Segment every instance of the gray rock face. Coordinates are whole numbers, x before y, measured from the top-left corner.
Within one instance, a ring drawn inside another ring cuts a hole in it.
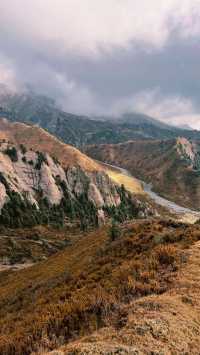
[[[65,171],[61,165],[53,160],[48,154],[43,154],[38,152],[34,152],[30,150],[22,153],[21,147],[15,148],[11,143],[2,142],[0,145],[0,172],[1,176],[0,183],[0,210],[9,199],[6,188],[19,193],[22,198],[26,197],[32,204],[38,205],[37,199],[39,191],[47,199],[51,205],[59,205],[64,195],[61,184],[64,183],[70,196],[74,198],[86,193],[88,199],[99,209],[99,218],[102,224],[104,220],[104,213],[101,207],[108,206],[118,206],[120,203],[120,196],[115,185],[104,172],[85,173],[79,166],[70,167]],[[16,156],[13,157],[13,148]],[[42,162],[38,161],[42,158]]]
[[[91,174],[90,176],[93,183],[95,185],[99,191],[102,197],[103,201],[103,205],[112,206],[112,205],[117,206],[119,205],[121,201],[120,198],[119,194],[118,194],[116,186],[104,172],[98,172],[95,174]]]

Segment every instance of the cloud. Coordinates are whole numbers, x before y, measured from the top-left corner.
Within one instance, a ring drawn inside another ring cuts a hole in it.
[[[190,99],[184,97],[178,96],[163,96],[159,89],[155,88],[154,90],[141,92],[128,98],[121,99],[113,109],[113,113],[117,114],[121,113],[122,114],[127,111],[131,112],[135,111],[137,112],[144,113],[166,123],[176,126],[182,126],[186,125],[195,129],[200,129],[200,114],[198,114],[198,110]]]
[[[74,81],[69,81],[61,75],[57,73],[58,74],[54,77],[54,81],[56,79],[57,86],[60,91],[60,95],[58,95],[57,102],[60,107],[65,110],[71,112],[82,115],[81,114],[93,115],[94,113],[101,114],[102,112],[98,106],[98,101],[94,94],[89,89],[84,86],[82,86]]]
[[[56,0],[0,0],[0,81],[15,90],[24,89],[28,83],[36,92],[52,96],[64,109],[75,113],[93,115],[118,114],[129,111],[140,111],[159,118],[167,122],[184,122],[191,115],[194,125],[200,111],[200,80],[198,56],[200,52],[200,48],[197,42],[200,34],[200,0],[180,0],[168,0],[163,1],[157,0]]]
[[[159,118],[163,120],[167,120],[173,117],[177,116],[181,116],[185,114],[189,114],[194,112],[194,108],[192,103],[189,99],[179,96],[164,96],[160,93],[159,89],[153,89],[155,90],[139,93],[134,97],[135,105],[136,110],[143,112],[147,112],[154,117]]]
[[[52,52],[56,49],[58,55],[64,55],[69,51],[73,51],[79,54],[91,57],[100,53],[110,52],[113,47],[120,47],[126,49],[133,43],[133,41],[158,48],[162,47],[168,39],[172,30],[178,25],[181,33],[186,36],[193,35],[199,33],[198,21],[196,21],[195,28],[195,32],[191,18],[200,8],[199,1],[193,0],[182,0],[180,5],[180,0],[164,0],[166,1],[155,0],[151,1],[147,0],[133,1],[135,0],[72,0],[35,0],[1,0],[0,9],[1,33],[8,38],[17,37],[18,43],[27,48],[38,48],[39,51],[45,51]]]
[[[174,125],[178,127],[182,127],[191,128],[196,130],[200,130],[200,112],[199,114],[195,114],[191,113],[189,114],[184,114],[180,116],[180,115],[173,117],[172,117],[168,120],[168,124]]]
[[[0,57],[0,89],[1,91],[1,86],[2,84],[6,84],[6,85],[9,90],[10,91],[14,92],[18,90],[19,88],[19,84],[16,78],[15,72],[11,63],[8,59],[6,59],[1,56]]]

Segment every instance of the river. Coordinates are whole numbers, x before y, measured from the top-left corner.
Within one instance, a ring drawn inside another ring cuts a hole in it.
[[[114,169],[119,172],[123,175],[127,176],[130,178],[132,177],[133,179],[138,181],[142,185],[144,192],[148,194],[149,197],[153,200],[159,205],[165,207],[171,212],[177,215],[177,217],[183,221],[193,223],[200,218],[200,212],[181,206],[163,197],[162,197],[157,193],[152,190],[152,184],[149,184],[132,176],[132,174],[127,170],[123,168],[113,165],[105,163],[102,164],[104,165],[113,169]]]

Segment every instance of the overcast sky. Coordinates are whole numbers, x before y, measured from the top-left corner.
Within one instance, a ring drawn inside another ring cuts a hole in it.
[[[14,90],[23,90],[28,84],[37,92],[54,97],[63,108],[70,112],[93,115],[110,114],[116,115],[129,111],[136,111],[143,112],[170,123],[183,125],[184,124],[200,129],[200,0],[15,0],[0,0],[0,83],[4,83]]]

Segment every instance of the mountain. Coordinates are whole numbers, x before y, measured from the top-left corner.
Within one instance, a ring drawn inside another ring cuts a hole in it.
[[[176,127],[169,125],[158,120],[152,117],[145,114],[140,113],[136,112],[125,113],[118,117],[109,118],[111,119],[109,120],[114,120],[121,123],[134,124],[136,125],[145,124],[153,125],[158,128],[167,130],[172,131],[176,131]]]
[[[113,145],[93,145],[86,148],[87,154],[93,158],[108,163],[120,166],[129,170],[132,175],[152,184],[154,190],[168,199],[177,203],[183,206],[189,207],[193,209],[200,209],[200,145],[198,141],[190,141],[184,137],[180,137],[172,140],[143,140],[131,141],[124,143]]]
[[[6,117],[12,121],[19,121],[27,123],[36,124],[46,129],[64,142],[80,148],[90,144],[117,143],[135,139],[170,139],[182,136],[196,138],[200,137],[200,133],[197,131],[179,129],[165,124],[148,116],[137,113],[133,113],[125,114],[118,118],[108,117],[100,117],[102,118],[80,116],[65,112],[59,109],[53,100],[43,96],[37,95],[33,92],[29,92],[22,94],[14,94],[2,89],[0,92],[0,117]]]
[[[0,139],[5,139],[19,145],[19,144],[23,144],[27,147],[36,150],[40,150],[50,154],[59,160],[64,166],[64,167],[73,166],[75,163],[87,171],[92,171],[100,169],[99,165],[93,160],[82,153],[77,149],[69,145],[65,144],[58,139],[54,136],[38,126],[34,125],[29,125],[17,122],[10,122],[6,119],[1,118],[0,121]]]
[[[119,354],[123,355],[168,354],[198,354],[200,345],[199,334],[200,283],[199,279],[200,255],[200,220],[194,224],[180,223],[179,217],[162,207],[158,208],[145,194],[139,181],[123,174],[123,170],[101,164],[101,161],[127,168],[134,176],[153,184],[153,188],[162,195],[185,206],[200,209],[200,143],[198,132],[173,128],[144,115],[136,114],[127,114],[113,121],[107,118],[96,120],[66,113],[57,108],[52,100],[32,93],[20,95],[2,92],[0,88],[0,268],[0,355],[102,355]],[[82,147],[83,153],[76,147]]]
[[[10,123],[5,119],[1,119],[0,125],[0,224],[9,227],[31,226],[38,224],[50,224],[63,226],[68,221],[78,221],[83,229],[90,225],[94,226],[105,222],[106,217],[113,217],[120,221],[125,219],[139,216],[139,212],[147,213],[146,203],[141,203],[123,188],[113,182],[98,164],[73,147],[66,145],[39,127],[30,126],[20,123]]]

